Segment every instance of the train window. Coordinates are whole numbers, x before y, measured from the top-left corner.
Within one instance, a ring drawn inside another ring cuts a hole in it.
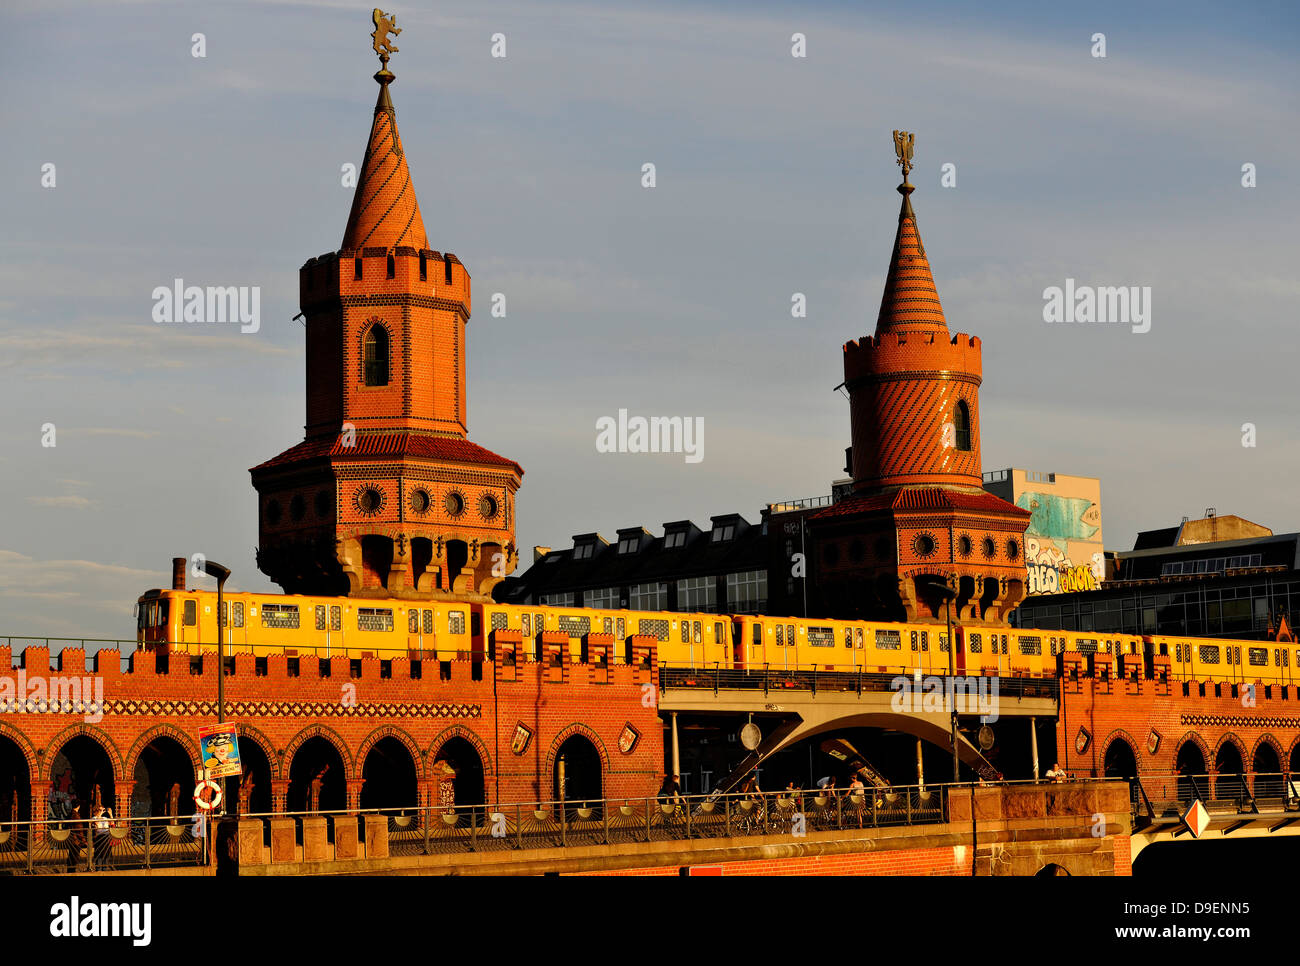
[[[1081,654],[1087,655],[1091,654],[1095,655],[1098,650],[1098,642],[1096,639],[1076,638],[1076,650]]]
[[[693,621],[693,639],[694,643],[698,644],[702,643],[702,621]]]
[[[948,644],[948,637],[946,633],[940,633],[938,636],[939,650],[946,653],[949,649]]]
[[[541,613],[535,613],[534,618],[534,634],[541,634],[544,630],[544,615]]]
[[[327,614],[325,605],[316,605],[314,609],[315,629],[318,631],[324,631],[326,628],[326,618]]]
[[[928,652],[928,631],[922,631],[920,634],[920,650],[924,652]]]
[[[1251,666],[1268,666],[1268,653],[1267,648],[1262,648],[1250,647],[1248,650],[1248,661]]]
[[[977,632],[973,632],[968,635],[968,644],[970,653],[974,654],[978,654],[982,653],[982,634]],[[1052,638],[1053,644],[1056,638]]]
[[[244,615],[244,602],[240,601],[235,601],[233,607],[233,626],[241,629],[244,625],[245,616]]]
[[[448,634],[465,634],[465,615],[464,611],[454,610],[448,612]]]
[[[605,617],[602,621],[602,625],[603,633],[609,634],[613,635],[613,618],[609,617]]]
[[[1004,655],[1008,654],[1008,635],[1004,634],[1001,637],[1001,653]]]
[[[262,605],[261,612],[262,626],[266,628],[297,629],[300,625],[299,605],[266,603]]]
[[[784,626],[779,624],[776,627],[776,644],[779,646],[784,646]]]
[[[913,651],[917,651],[918,647],[918,635],[916,631],[912,631],[910,634],[910,649]]]
[[[834,647],[834,631],[832,627],[809,627],[807,630],[808,645],[818,647]]]
[[[521,617],[521,627],[523,636],[530,636],[530,616],[528,613],[524,613]]]
[[[385,631],[390,632],[394,630],[393,615],[392,609],[387,608],[359,607],[357,613],[357,624],[358,630],[369,631]]]
[[[1041,637],[1030,635],[1021,635],[1018,639],[1018,646],[1020,655],[1041,655]]]
[[[193,626],[197,624],[197,604],[195,600],[190,599],[184,601],[183,610],[183,623],[187,626]]]
[[[863,648],[863,629],[859,627],[854,629],[855,631],[856,648]]]
[[[883,650],[901,650],[901,632],[897,630],[889,630],[877,629],[875,632],[875,648]]]
[[[683,619],[680,623],[680,641],[683,643],[690,643],[690,622]]]
[[[620,641],[626,638],[625,628],[625,618],[616,618],[616,636]]]
[[[795,642],[795,634],[794,625],[786,625],[787,637],[787,646],[794,646]]]
[[[763,643],[762,636],[762,625],[756,622],[752,627],[752,644],[756,647],[761,647]]]
[[[852,628],[846,627],[844,630],[844,645],[847,649],[852,647]]]
[[[418,635],[420,631],[420,613],[418,609],[412,608],[408,614],[408,633],[411,635]],[[324,609],[318,607],[318,611]]]
[[[1199,658],[1202,663],[1217,665],[1221,663],[1221,651],[1219,645],[1210,645],[1202,644],[1199,648]]]

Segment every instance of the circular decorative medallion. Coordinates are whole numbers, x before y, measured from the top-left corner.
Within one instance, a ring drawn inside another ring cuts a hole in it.
[[[462,515],[465,510],[465,500],[462,494],[454,490],[447,492],[444,501],[444,507],[448,515],[454,518]]]
[[[920,533],[914,538],[913,545],[914,551],[918,557],[925,558],[932,556],[936,550],[936,542],[934,536],[928,533]]]
[[[996,555],[996,547],[992,537],[985,537],[982,542],[982,550],[984,557],[991,559]]]
[[[1006,544],[1006,550],[1008,559],[1014,561],[1018,559],[1020,551],[1019,542],[1014,538],[1010,538]]]
[[[382,491],[372,486],[367,486],[358,490],[354,497],[354,505],[358,512],[366,516],[373,516],[383,509],[386,500]]]
[[[415,513],[420,514],[427,513],[431,505],[431,497],[427,490],[422,488],[416,488],[411,493],[409,502],[411,510]]]
[[[957,547],[959,555],[963,557],[969,557],[973,550],[973,542],[971,538],[968,534],[961,534],[958,539]]]
[[[492,496],[488,494],[483,494],[480,498],[478,506],[480,516],[487,520],[491,520],[497,515],[499,508],[497,500]]]

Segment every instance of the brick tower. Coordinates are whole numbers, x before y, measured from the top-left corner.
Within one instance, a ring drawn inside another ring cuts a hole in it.
[[[456,255],[430,250],[388,91],[394,79],[379,39],[375,42],[384,67],[374,76],[380,87],[368,144],[340,250],[308,260],[300,270],[300,306],[306,321],[306,421],[304,441],[250,471],[260,500],[258,566],[287,592],[410,598],[484,598],[518,563],[514,537],[514,500],[523,472],[519,465],[467,440],[465,376],[466,329],[471,310],[471,279]]]
[[[846,470],[853,476],[853,494],[808,518],[817,541],[817,582],[829,611],[838,614],[910,621],[944,620],[946,587],[955,590],[953,618],[1002,624],[1026,593],[1022,542],[1030,514],[982,490],[978,396],[982,370],[980,339],[964,334],[950,336],[910,201],[911,134],[894,133],[904,177],[898,228],[874,335],[844,345],[844,386],[850,395],[851,443]]]

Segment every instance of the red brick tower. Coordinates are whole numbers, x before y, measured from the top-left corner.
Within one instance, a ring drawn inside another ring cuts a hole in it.
[[[471,279],[457,257],[430,250],[397,127],[388,87],[395,78],[385,67],[374,76],[380,87],[369,140],[340,251],[308,260],[300,271],[300,306],[307,323],[305,441],[250,471],[260,504],[258,566],[287,592],[343,594],[364,597],[485,597],[515,567],[514,500],[523,472],[519,465],[466,440],[465,332],[471,309]]]
[[[910,200],[911,135],[895,133],[904,178],[898,229],[874,335],[844,345],[845,387],[849,393],[852,441],[848,465],[855,493],[809,518],[817,538],[817,581],[828,607],[836,613],[892,619],[943,621],[945,588],[955,575],[954,618],[1002,623],[1025,596],[1023,538],[1030,514],[982,490],[978,398],[982,369],[980,339],[963,334],[950,337]]]

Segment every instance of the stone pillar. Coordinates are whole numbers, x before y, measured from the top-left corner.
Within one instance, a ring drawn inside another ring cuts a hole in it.
[[[1035,782],[1039,781],[1040,773],[1039,755],[1036,728],[1036,717],[1031,716],[1030,720],[1031,730],[1031,739],[1032,761],[1033,777]]]
[[[674,778],[678,778],[680,774],[679,736],[678,731],[677,712],[671,712],[672,741],[671,747],[672,755],[672,773]]]
[[[334,857],[339,860],[354,860],[359,858],[358,823],[356,817],[352,815],[334,816]]]
[[[240,867],[259,865],[265,864],[265,859],[263,841],[263,820],[257,819],[241,819],[238,823],[238,851]]]
[[[287,794],[290,783],[288,779],[274,779],[271,781],[272,791],[272,812],[282,813],[286,811]]]
[[[288,817],[270,819],[271,831],[271,863],[276,864],[286,864],[296,861],[296,835],[297,819]]]
[[[366,858],[385,858],[389,857],[388,838],[388,822],[386,817],[381,815],[365,815],[364,820],[365,826]]]
[[[360,800],[362,789],[366,780],[363,778],[346,779],[346,808],[350,811],[357,811],[360,807]]]
[[[328,840],[328,824],[329,820],[326,816],[312,815],[301,818],[303,833],[303,862],[323,862],[330,861],[333,857]]]

